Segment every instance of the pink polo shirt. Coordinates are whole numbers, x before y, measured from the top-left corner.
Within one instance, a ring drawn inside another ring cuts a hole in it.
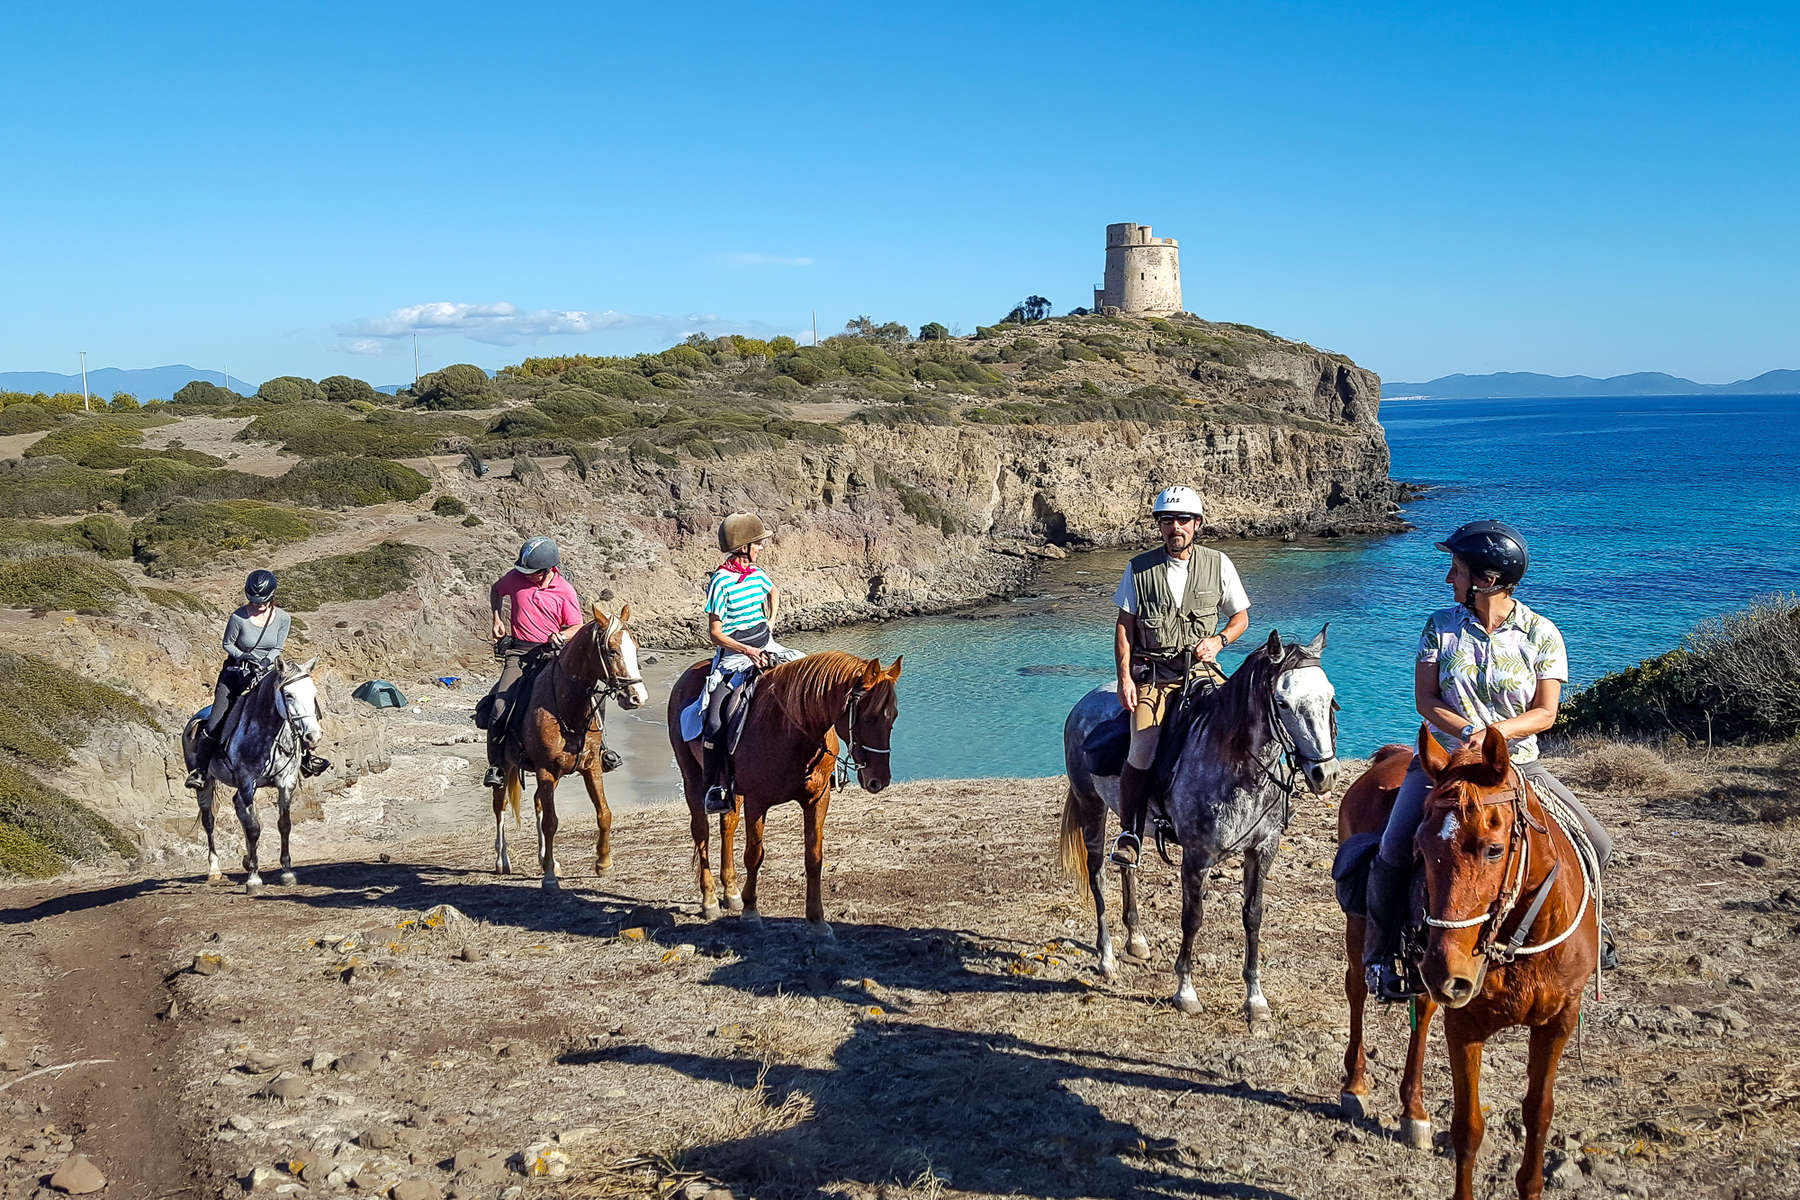
[[[494,584],[491,590],[491,603],[495,611],[499,611],[503,599],[510,597],[512,601],[511,635],[517,640],[530,643],[543,643],[561,629],[582,623],[583,618],[577,596],[571,584],[558,572],[553,572],[543,586],[536,585],[531,578],[515,569],[509,572]]]

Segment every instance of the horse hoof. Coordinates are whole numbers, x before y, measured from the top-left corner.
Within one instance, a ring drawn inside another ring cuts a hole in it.
[[[1127,939],[1126,952],[1127,956],[1142,961],[1147,961],[1150,956],[1150,949],[1146,938],[1141,934],[1134,934]]]
[[[719,918],[721,914],[721,910],[719,906],[715,904],[703,904],[702,909],[702,919],[710,921]]]
[[[741,894],[737,893],[728,893],[724,899],[724,906],[726,910],[735,913],[742,913],[744,906]]]
[[[217,885],[225,882],[225,877],[222,872],[215,870],[208,874],[206,881],[209,885]]]
[[[296,877],[294,872],[290,870],[285,870],[280,873],[279,879],[281,884],[285,886],[292,886],[296,884]]]
[[[1340,1092],[1340,1111],[1345,1118],[1353,1122],[1359,1122],[1369,1119],[1368,1097],[1363,1094],[1348,1091]]]
[[[1415,1150],[1428,1151],[1432,1149],[1434,1141],[1432,1123],[1428,1120],[1418,1120],[1406,1118],[1401,1121],[1400,1133],[1402,1140],[1411,1148]]]
[[[1119,979],[1120,971],[1116,958],[1109,956],[1101,960],[1100,969],[1103,978],[1110,983]]]
[[[609,872],[612,866],[612,859],[609,857],[604,859],[600,859],[596,861],[596,875],[604,875]]]
[[[559,879],[553,875],[547,875],[542,878],[541,886],[544,891],[551,892],[560,891]]]
[[[830,942],[835,941],[835,934],[830,924],[822,919],[808,922],[810,933],[820,941]]]
[[[754,908],[743,908],[740,915],[741,920],[750,925],[759,926],[763,925],[763,919],[761,913]]]
[[[256,895],[261,893],[264,887],[264,882],[260,877],[252,876],[243,884],[245,893],[249,895]]]
[[[1201,1005],[1195,993],[1187,988],[1177,991],[1173,999],[1175,1006],[1183,1013],[1189,1016],[1198,1015],[1201,1011]]]

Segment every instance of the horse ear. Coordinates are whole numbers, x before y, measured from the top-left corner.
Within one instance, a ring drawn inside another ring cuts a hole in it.
[[[594,621],[604,628],[610,625],[610,619],[597,602],[591,605],[591,611]]]
[[[1281,653],[1282,643],[1278,629],[1272,629],[1264,648],[1267,655],[1272,658],[1278,657]]]
[[[1449,764],[1450,755],[1431,734],[1428,726],[1422,723],[1418,734],[1417,751],[1422,769],[1427,779],[1434,784]]]
[[[1505,736],[1498,728],[1490,726],[1486,729],[1482,747],[1484,768],[1491,784],[1497,785],[1505,780],[1510,770],[1510,758],[1508,745]]]
[[[884,673],[878,657],[866,661],[862,679],[864,688],[871,688],[881,681]]]
[[[319,658],[315,657],[300,665],[300,671],[304,674],[311,675],[317,664]]]
[[[903,656],[897,656],[893,664],[885,673],[886,677],[890,680],[896,680],[900,677],[902,668],[902,660]]]
[[[1321,658],[1327,644],[1327,637],[1329,626],[1328,621],[1315,638],[1310,641],[1304,648],[1305,652],[1312,658]]]
[[[630,603],[625,603],[621,609],[619,616],[619,624],[623,626],[629,623],[631,614]]]

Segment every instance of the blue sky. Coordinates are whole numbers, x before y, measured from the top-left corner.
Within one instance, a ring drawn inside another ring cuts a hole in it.
[[[426,369],[460,360],[495,367],[531,354],[658,349],[690,331],[801,332],[816,308],[822,333],[856,315],[974,329],[1034,292],[1063,309],[1086,302],[1102,271],[1104,224],[1135,219],[1181,240],[1186,307],[1207,318],[1248,322],[1348,354],[1392,380],[1509,369],[1597,375],[1659,369],[1713,383],[1799,364],[1800,24],[1790,5],[1632,5],[1199,5],[798,5],[33,5],[11,13],[4,56],[9,101],[0,117],[0,370],[71,370],[84,348],[91,367],[189,362],[253,381],[283,373],[409,380],[414,328]]]

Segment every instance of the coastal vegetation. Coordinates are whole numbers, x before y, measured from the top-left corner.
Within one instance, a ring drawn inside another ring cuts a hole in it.
[[[403,589],[413,581],[416,564],[426,552],[420,547],[394,541],[385,541],[366,550],[308,560],[283,569],[281,575],[281,603],[291,611],[306,612],[315,611],[324,604],[356,600],[373,600]]]

